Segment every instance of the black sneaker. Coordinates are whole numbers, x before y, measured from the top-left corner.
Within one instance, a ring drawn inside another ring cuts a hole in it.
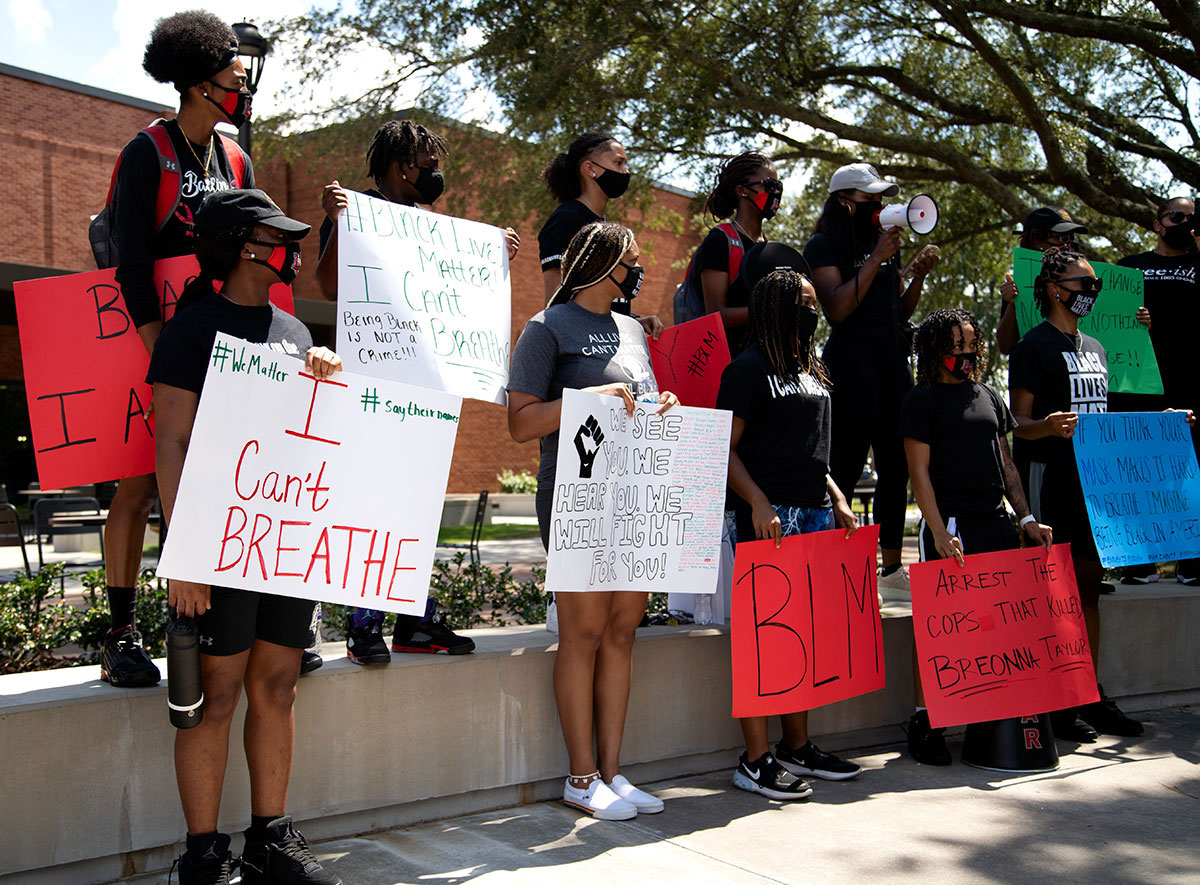
[[[291,816],[283,816],[266,825],[264,841],[254,840],[247,829],[245,846],[241,861],[241,882],[245,885],[341,885],[340,877],[322,867],[308,847],[304,837],[294,828]]]
[[[1141,723],[1126,716],[1119,708],[1115,702],[1108,698],[1100,687],[1101,701],[1078,708],[1079,717],[1101,734],[1130,737],[1143,735],[1144,728]]]
[[[302,654],[300,668],[300,675],[304,675],[322,667],[324,662],[322,656],[314,651],[304,650]]]
[[[397,618],[397,631],[393,637],[391,649],[396,652],[429,653],[444,653],[452,655],[467,654],[476,649],[473,639],[455,634],[446,624],[441,614],[437,613],[429,620],[422,619],[415,627],[411,635],[401,635],[401,617]]]
[[[131,627],[127,626],[118,631],[109,630],[103,639],[101,657],[101,678],[117,687],[143,687],[157,685],[161,678],[160,671],[147,655],[141,643],[141,635]]]
[[[189,850],[174,861],[168,877],[168,883],[178,868],[180,885],[229,885],[234,864],[229,849],[231,838],[225,834],[217,834],[211,845],[198,857]]]
[[[802,747],[794,751],[787,748],[782,741],[776,745],[775,757],[787,770],[796,775],[808,775],[828,780],[844,780],[852,778],[861,773],[860,766],[819,750],[810,740]]]
[[[1097,731],[1079,717],[1078,712],[1074,707],[1070,709],[1055,711],[1050,714],[1052,728],[1056,739],[1068,740],[1077,743],[1095,743],[1099,736]]]
[[[907,736],[909,754],[920,763],[938,766],[947,766],[952,764],[952,757],[946,745],[944,737],[944,728],[931,728],[927,710],[917,711],[910,717]]]
[[[354,663],[362,665],[377,663],[386,663],[390,661],[390,654],[382,634],[382,621],[371,621],[367,627],[361,628],[354,627],[353,620],[348,617],[346,635],[346,656]]]
[[[806,798],[812,794],[812,790],[808,783],[794,775],[784,767],[768,752],[753,763],[749,763],[745,753],[740,754],[738,766],[733,775],[733,785],[740,789],[761,794],[769,798],[786,801]]]

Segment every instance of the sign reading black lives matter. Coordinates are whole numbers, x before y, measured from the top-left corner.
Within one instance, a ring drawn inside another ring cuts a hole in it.
[[[711,593],[716,591],[732,415],[727,411],[677,406],[659,417],[657,404],[638,403],[633,416],[628,415],[620,398],[567,389],[563,394],[556,480],[553,499],[546,583],[546,591],[634,591]]]

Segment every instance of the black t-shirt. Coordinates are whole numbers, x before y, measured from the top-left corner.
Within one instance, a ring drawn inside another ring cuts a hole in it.
[[[727,274],[730,269],[730,239],[724,231],[713,228],[697,248],[691,264],[695,285],[702,286],[701,275],[704,270],[717,270]],[[749,292],[739,275],[731,280],[726,297],[726,307],[747,307],[749,302]],[[747,325],[726,328],[726,335],[732,356],[737,356],[745,347]],[[742,244],[743,257],[756,243],[740,231],[735,231]]]
[[[1144,303],[1151,316],[1150,334],[1163,382],[1167,406],[1175,408],[1200,408],[1195,368],[1191,356],[1195,332],[1200,326],[1200,255],[1189,253],[1182,256],[1163,256],[1150,251],[1120,259],[1120,266],[1142,269],[1145,283]]]
[[[724,369],[715,408],[728,410],[746,423],[736,450],[750,475],[772,504],[796,507],[827,507],[831,505],[827,487],[831,421],[831,403],[829,393],[813,376],[801,375],[798,384],[781,379],[773,371],[765,355],[757,344],[751,344]]]
[[[1045,320],[1029,331],[1015,346],[1010,356],[1009,387],[1026,389],[1034,395],[1031,417],[1038,421],[1053,412],[1102,413],[1107,412],[1107,389],[1108,375],[1105,349],[1097,340],[1083,333],[1069,336]],[[1022,460],[1061,465],[1074,466],[1073,442],[1069,439],[1050,436],[1034,440],[1016,439],[1015,444]]]
[[[111,212],[114,238],[119,257],[115,275],[134,325],[138,327],[162,319],[158,294],[153,283],[154,263],[159,259],[194,253],[193,233],[189,225],[207,193],[238,187],[222,139],[214,133],[211,159],[206,179],[203,166],[210,146],[190,144],[176,121],[164,123],[180,165],[180,203],[160,232],[156,232],[156,208],[161,170],[157,151],[151,137],[141,132],[122,150]],[[243,188],[255,188],[253,166],[246,156]]]
[[[312,343],[309,331],[298,319],[270,304],[263,306],[246,306],[236,304],[218,294],[212,294],[180,311],[166,324],[154,347],[147,377],[147,384],[162,383],[200,394],[202,389],[216,334],[220,332],[254,343],[267,344],[271,349],[303,360]]]
[[[831,322],[831,340],[852,333],[876,335],[899,330],[904,320],[901,306],[902,284],[898,255],[894,255],[881,265],[868,289],[862,293],[859,305],[841,322]],[[832,239],[824,233],[816,233],[808,242],[803,251],[805,258],[813,269],[828,266],[839,267],[844,281],[850,280],[867,259],[874,245],[858,244],[860,253],[846,261],[841,259]]]
[[[323,254],[326,246],[333,230],[333,223],[326,214],[323,219],[319,229],[319,246],[318,257]],[[367,195],[379,199],[385,200],[389,199],[376,189],[372,188],[362,192]]]
[[[560,269],[563,255],[572,238],[586,225],[605,220],[577,199],[572,199],[562,203],[554,210],[538,233],[540,265],[543,272]],[[617,297],[612,303],[612,312],[624,315],[631,315],[631,302],[623,297]]]
[[[931,388],[915,387],[904,397],[901,408],[901,435],[930,445],[929,474],[939,512],[944,520],[952,516],[985,517],[1003,514],[1005,490],[1001,438],[1016,426],[1008,408],[990,386],[967,380],[956,384],[935,383]]]

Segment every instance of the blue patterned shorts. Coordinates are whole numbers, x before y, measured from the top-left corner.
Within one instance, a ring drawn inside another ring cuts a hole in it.
[[[812,533],[831,529],[835,527],[832,507],[819,507],[813,508],[772,505],[781,521],[782,527],[782,536],[787,537],[793,535]],[[734,511],[725,511],[726,525],[732,546],[736,546],[738,533]]]

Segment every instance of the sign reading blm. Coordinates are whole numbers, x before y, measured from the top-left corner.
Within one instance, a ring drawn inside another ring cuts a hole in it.
[[[221,334],[214,345],[158,573],[163,577],[412,614],[423,613],[462,399],[450,394],[342,372],[318,381],[294,358]]]
[[[727,411],[677,406],[658,416],[659,404],[637,403],[633,415],[627,414],[622,398],[568,389],[563,392],[556,478],[552,504],[546,583],[546,591],[634,591],[712,593],[716,591],[732,415]]]
[[[338,294],[337,349],[347,369],[489,402],[504,403],[511,344],[511,298],[507,247],[502,229],[348,191],[349,206],[338,215]]]
[[[1102,564],[1107,568],[1200,557],[1200,473],[1185,412],[1080,414],[1074,440],[1074,450],[1092,531]]]

